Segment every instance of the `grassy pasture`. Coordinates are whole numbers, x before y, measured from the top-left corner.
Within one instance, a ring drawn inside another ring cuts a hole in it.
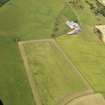
[[[26,53],[27,58],[29,66],[30,66],[30,72],[32,72],[33,76],[33,78],[37,87],[39,94],[42,105],[54,105],[61,100],[69,95],[73,95],[75,93],[81,92],[87,90],[87,88],[81,78],[75,72],[75,71],[71,65],[66,61],[64,57],[59,50],[55,47],[54,43],[50,42],[35,42],[33,43],[27,43],[23,44],[25,53]]]
[[[31,89],[28,82],[24,68],[23,63],[22,65],[22,60],[19,53],[18,47],[16,43],[17,42],[12,41],[11,39],[5,38],[0,38],[0,100],[2,100],[4,104],[5,105],[35,105],[32,94]]]
[[[29,0],[10,0],[9,2],[2,7],[0,9],[0,36],[6,36],[18,38],[22,39],[39,38],[50,37],[52,33],[54,27],[55,19],[64,5],[64,1],[62,0]]]
[[[80,21],[82,29],[82,30],[79,34],[72,36],[67,36],[65,35],[58,38],[57,39],[58,42],[62,47],[65,51],[68,56],[69,57],[70,57],[75,65],[89,82],[90,84],[96,92],[101,92],[105,96],[105,62],[105,48],[104,44],[100,41],[96,34],[95,34],[93,29],[95,24],[99,24],[99,23],[103,24],[105,23],[105,19],[101,15],[97,16],[91,11],[88,5],[84,2],[85,8],[82,10],[73,8]]]
[[[55,19],[57,15],[63,7],[63,0],[25,0],[10,0],[10,1],[1,7],[0,8],[0,85],[0,99],[2,99],[4,103],[4,105],[35,105],[35,102],[34,104],[32,93],[28,83],[27,78],[24,71],[24,67],[20,57],[19,52],[17,46],[16,39],[20,40],[26,39],[37,38],[41,38],[50,37],[52,33],[54,25]]]
[[[66,31],[62,17],[61,11],[64,6],[64,1],[62,0],[22,0],[11,0],[0,8],[0,85],[0,97],[3,101],[5,105],[35,105],[30,87],[25,74],[23,64],[21,60],[17,46],[15,40],[17,38],[22,40],[36,38],[45,38],[51,36],[55,27],[56,17],[58,17],[59,26],[57,28],[61,29],[55,35],[60,34],[60,35]],[[66,53],[72,60],[74,64],[78,67],[82,74],[84,75],[96,92],[101,92],[105,97],[105,68],[104,63],[105,59],[105,48],[103,44],[99,40],[93,32],[93,26],[96,24],[101,24],[105,23],[105,18],[101,16],[97,16],[89,9],[89,5],[83,2],[84,8],[79,10],[77,7],[70,8],[66,8],[62,13],[66,16],[71,18],[69,19],[78,19],[80,23],[82,28],[82,32],[77,35],[79,36],[60,36],[57,40],[62,47]],[[58,101],[68,95],[72,95],[73,93],[80,92],[86,90],[86,87],[83,82],[78,76],[78,75],[74,73],[73,69],[66,61],[62,55],[55,46],[51,43],[42,43],[28,44],[24,45],[27,56],[29,61],[29,65],[32,69],[29,71],[33,73],[33,78],[37,84],[38,91],[43,105],[54,105]]]

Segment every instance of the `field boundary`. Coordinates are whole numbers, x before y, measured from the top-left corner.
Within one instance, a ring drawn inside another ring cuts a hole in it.
[[[83,96],[85,95],[94,93],[93,89],[91,87],[88,82],[82,75],[72,62],[69,58],[65,53],[61,47],[56,41],[57,40],[51,39],[41,39],[37,40],[32,40],[26,41],[22,41],[18,43],[21,54],[21,55],[23,59],[27,74],[30,84],[31,88],[32,88],[32,92],[35,99],[36,105],[41,105],[40,98],[37,91],[37,87],[35,86],[35,82],[33,81],[32,74],[30,71],[30,66],[29,68],[27,57],[24,50],[23,44],[31,43],[40,42],[52,42],[59,51],[64,57],[68,64],[69,62],[70,66],[71,64],[73,68],[75,73],[79,76],[84,83],[86,85],[87,89],[86,91],[79,92],[73,95],[69,95],[67,96],[63,99],[59,101],[58,101],[56,105],[65,105],[72,100],[78,97]]]
[[[40,97],[39,96],[37,91],[37,87],[35,86],[35,82],[33,81],[32,74],[30,71],[30,68],[28,62],[27,57],[25,53],[24,48],[21,42],[18,43],[20,51],[24,64],[27,75],[29,82],[30,86],[32,90],[33,95],[35,103],[37,104],[35,105],[41,105]]]
[[[90,92],[93,92],[93,90],[88,82],[83,76],[76,66],[74,65],[70,59],[65,53],[61,47],[62,46],[59,46],[55,40],[53,40],[56,46],[62,54],[68,63],[71,64],[75,71],[83,81],[86,86],[87,86],[88,90],[90,90]]]

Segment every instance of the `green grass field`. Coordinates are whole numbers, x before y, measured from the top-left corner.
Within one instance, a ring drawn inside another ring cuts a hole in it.
[[[43,38],[50,37],[53,31],[55,21],[56,17],[59,13],[61,9],[62,9],[64,5],[64,1],[62,0],[30,0],[24,1],[26,0],[10,0],[8,3],[1,8],[0,9],[0,36],[6,36],[18,38],[22,39]]]
[[[54,25],[55,19],[57,15],[63,7],[63,0],[25,0],[10,0],[10,1],[1,7],[0,8],[0,85],[0,99],[3,100],[4,105],[35,105],[32,94],[29,84],[27,80],[26,74],[24,70],[25,69],[23,63],[19,54],[18,45],[17,47],[16,39],[19,40],[37,38],[43,38],[50,37],[52,33]]]
[[[39,94],[42,105],[55,105],[60,101],[69,95],[73,95],[73,94],[87,90],[87,88],[85,85],[85,84],[75,71],[72,66],[67,62],[62,54],[56,47],[53,42],[36,42],[32,43],[22,44],[24,45],[24,49],[28,60],[28,63],[30,67],[30,72],[32,72],[33,76],[33,78],[37,87]]]
[[[89,82],[90,84],[96,92],[101,92],[105,96],[105,62],[105,47],[103,43],[101,42],[97,36],[97,34],[95,34],[93,29],[95,24],[98,24],[99,21],[102,25],[102,22],[104,25],[105,21],[104,17],[100,16],[95,16],[93,12],[91,12],[87,4],[84,5],[86,6],[84,10],[75,10],[75,8],[73,8],[75,11],[81,23],[82,31],[76,36],[67,36],[65,35],[58,38],[57,39],[58,42],[62,47],[65,51],[65,52],[68,56],[72,60],[74,64],[80,71]],[[100,22],[99,20],[98,18],[100,18]]]
[[[2,100],[4,105],[35,105],[35,103],[33,99],[33,97],[30,86],[29,85],[26,75],[24,67],[22,63],[22,59],[21,59],[17,44],[15,43],[17,42],[11,41],[12,40],[7,38],[3,39],[5,38],[0,38],[0,100]]]
[[[53,34],[56,36],[60,36],[56,40],[63,49],[67,55],[73,62],[74,64],[88,81],[95,91],[102,93],[105,97],[105,68],[104,64],[105,58],[105,47],[103,43],[99,39],[93,31],[94,25],[99,24],[105,24],[105,17],[99,14],[98,15],[94,14],[94,11],[90,9],[89,5],[84,0],[80,0],[80,4],[84,7],[80,8],[79,6],[73,6],[69,4],[65,4],[63,0],[22,0],[11,0],[0,8],[0,97],[3,101],[4,105],[35,105],[34,98],[32,94],[32,91],[29,85],[26,74],[24,66],[19,51],[16,40],[17,38],[17,41],[21,40],[25,40],[45,38],[50,38]],[[54,105],[60,100],[61,100],[68,95],[72,95],[72,94],[86,90],[86,87],[80,77],[76,74],[71,65],[67,63],[65,59],[55,46],[51,43],[45,42],[47,43],[43,43],[39,43],[31,44],[25,44],[24,47],[29,61],[29,65],[32,69],[29,71],[33,73],[33,78],[37,84],[38,91],[41,99],[42,105]],[[65,25],[65,21],[63,15],[73,20],[77,19],[81,25],[82,31],[76,36],[69,36],[65,35],[68,29]],[[86,0],[94,3],[95,0]],[[65,34],[62,36],[60,35]]]

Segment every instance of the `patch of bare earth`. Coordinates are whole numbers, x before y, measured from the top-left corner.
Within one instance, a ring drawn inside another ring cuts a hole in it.
[[[102,95],[100,94],[90,94],[92,95],[88,95],[81,97],[80,97],[76,99],[75,99],[68,104],[65,105],[105,105],[105,101]]]

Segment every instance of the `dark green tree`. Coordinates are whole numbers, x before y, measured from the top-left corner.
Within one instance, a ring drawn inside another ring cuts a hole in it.
[[[0,8],[2,6],[10,0],[0,0]]]

